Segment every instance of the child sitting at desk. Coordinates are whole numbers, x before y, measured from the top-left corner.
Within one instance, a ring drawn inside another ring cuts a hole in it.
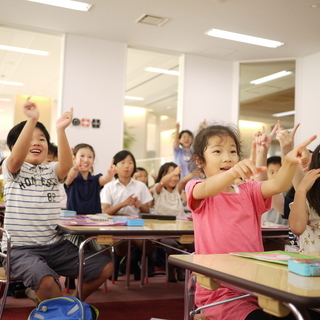
[[[149,207],[148,203],[153,200],[153,199],[145,183],[131,178],[136,170],[136,163],[135,158],[132,153],[126,150],[122,150],[114,156],[114,164],[117,168],[118,172],[114,177],[115,179],[104,186],[100,193],[103,213],[111,215],[119,214],[124,215],[135,216],[141,213],[149,213]],[[120,256],[121,257],[126,255],[128,246],[127,241],[125,241],[116,246],[116,254],[115,256],[118,261]],[[139,260],[139,255],[136,255],[138,261],[134,261],[133,265],[136,280],[139,280],[140,274],[137,263]],[[143,241],[139,239],[132,239],[131,241],[132,245],[142,250]],[[152,253],[153,245],[150,241],[146,241],[146,254]],[[119,262],[115,263],[115,278],[117,278]]]
[[[294,174],[299,163],[305,164],[309,156],[306,146],[314,140],[316,136],[311,137],[288,153],[284,159],[282,166],[274,179],[259,182],[255,181],[244,182],[238,185],[233,184],[236,179],[241,178],[247,180],[252,176],[256,176],[260,173],[266,171],[266,167],[256,167],[252,161],[247,159],[240,161],[241,153],[241,147],[237,129],[232,126],[216,125],[211,125],[199,131],[194,141],[193,160],[199,169],[203,171],[206,177],[205,181],[197,180],[192,180],[187,183],[186,190],[189,207],[193,213],[195,244],[195,251],[199,254],[208,254],[238,252],[256,252],[263,251],[261,228],[261,214],[270,209],[272,196],[285,191],[290,187]],[[218,320],[235,320],[270,319],[269,315],[261,310],[255,297],[251,296],[242,299],[214,306],[210,308],[204,309],[204,313],[208,318]],[[242,292],[222,285],[214,291],[207,290],[197,284],[195,304],[199,307],[211,303],[221,301],[235,297],[240,296]]]
[[[187,174],[180,182],[180,174],[182,171],[176,163],[172,162],[167,162],[160,167],[155,184],[153,192],[155,204],[154,207],[154,214],[171,215],[179,217],[186,216],[182,202],[181,195],[186,183],[196,175],[192,173]],[[169,263],[168,278],[169,282],[177,282],[174,270],[177,269],[177,278],[180,282],[185,280],[183,270],[182,268],[177,268]],[[182,245],[175,239],[160,239],[159,241],[171,247],[166,247],[167,256],[178,252],[173,248],[177,248]],[[193,251],[195,246],[191,245],[185,245],[189,250]]]
[[[319,154],[320,150],[320,145],[313,151],[311,162],[309,166],[309,171],[307,172],[297,188],[291,208],[289,219],[289,224],[292,232],[297,235],[300,235],[300,248],[301,252],[320,252],[320,204],[319,200],[320,180],[320,158]]]
[[[14,126],[8,134],[7,144],[12,154],[3,162],[3,172],[5,180],[5,191],[6,211],[4,226],[11,235],[11,277],[18,279],[22,279],[25,286],[32,288],[36,295],[35,299],[39,301],[62,296],[58,275],[69,277],[77,277],[78,267],[78,248],[70,242],[64,239],[62,234],[57,229],[58,221],[60,214],[59,191],[59,183],[63,182],[72,165],[72,159],[65,130],[70,124],[72,120],[72,112],[66,112],[57,121],[56,125],[60,158],[60,162],[52,162],[46,165],[42,164],[47,156],[50,137],[48,132],[42,123],[38,122],[39,112],[37,106],[28,99],[23,108],[24,113],[29,119]],[[111,261],[107,256],[99,254],[93,259],[86,260],[82,291],[84,300],[111,276],[113,265]],[[7,241],[3,238],[2,251],[7,251]],[[85,256],[93,254],[93,252],[86,252]],[[75,290],[74,296],[78,295]]]

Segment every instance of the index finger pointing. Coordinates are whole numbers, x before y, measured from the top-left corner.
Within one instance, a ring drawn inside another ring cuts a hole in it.
[[[299,147],[305,147],[307,146],[313,141],[317,138],[317,135],[313,135],[313,136],[309,138],[300,144]]]

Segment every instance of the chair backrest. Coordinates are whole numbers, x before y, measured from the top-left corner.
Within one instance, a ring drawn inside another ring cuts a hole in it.
[[[0,268],[0,297],[1,301],[0,308],[0,320],[1,320],[6,301],[10,282],[10,261],[11,241],[11,237],[9,233],[6,229],[2,228],[0,228],[1,236],[1,242],[4,236],[5,236],[7,243],[7,250],[6,252],[2,252],[0,246],[0,254],[2,266]]]

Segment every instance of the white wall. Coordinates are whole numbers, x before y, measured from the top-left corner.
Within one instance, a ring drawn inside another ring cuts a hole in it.
[[[115,153],[122,150],[123,134],[123,111],[125,90],[126,72],[126,56],[127,48],[126,44],[90,38],[68,34],[65,38],[64,66],[61,105],[62,112],[74,107],[74,117],[78,118],[101,119],[101,125],[99,129],[90,127],[70,126],[67,130],[70,146],[72,147],[79,143],[87,143],[93,146],[96,153],[96,159],[94,169],[95,173],[105,173]]]
[[[318,137],[309,147],[310,149],[314,149],[320,142],[320,52],[303,58],[297,59],[296,68],[296,87],[295,91],[296,99],[295,111],[296,109],[295,122],[301,124],[296,134],[296,143],[300,143],[311,136],[317,133]]]
[[[181,60],[180,74],[182,78],[179,85],[178,119],[181,129],[187,129],[192,131],[196,131],[200,122],[205,119],[208,121],[222,121],[226,123],[231,122],[237,124],[238,118],[238,85],[234,86],[234,79],[239,79],[238,69],[237,65],[232,62],[193,55],[189,54],[184,54]],[[237,98],[233,99],[235,95]]]

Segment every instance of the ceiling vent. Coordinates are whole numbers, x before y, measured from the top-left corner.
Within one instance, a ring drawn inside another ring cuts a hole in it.
[[[169,19],[168,18],[164,18],[150,15],[146,14],[143,15],[143,16],[139,18],[136,22],[160,27],[161,26],[165,24],[165,23],[169,21]]]

